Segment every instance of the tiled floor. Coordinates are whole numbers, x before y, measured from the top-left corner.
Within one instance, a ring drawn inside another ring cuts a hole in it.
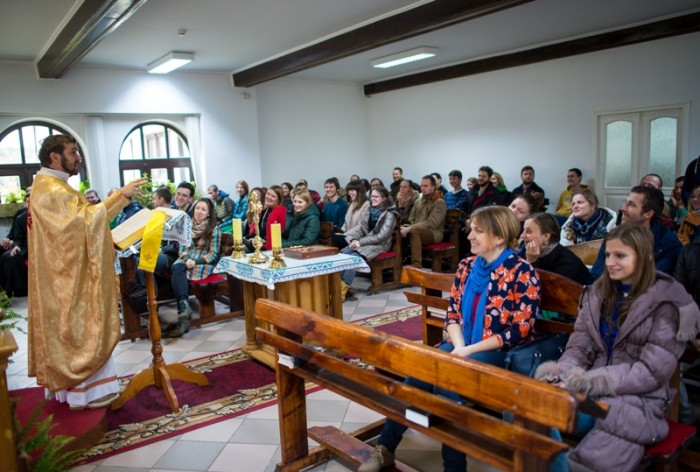
[[[277,406],[266,408],[86,465],[73,469],[80,472],[210,471],[241,472],[273,471],[280,457]],[[209,325],[192,331],[180,339],[164,339],[164,356],[167,362],[180,362],[242,347],[245,340],[244,322],[241,318],[227,322]],[[381,418],[376,413],[326,390],[308,395],[308,420],[310,425],[334,425],[348,432]],[[355,282],[357,300],[346,302],[343,307],[345,321],[353,321],[377,314],[404,308],[408,305],[402,290],[367,296],[368,280],[358,277]],[[409,429],[398,451],[398,457],[419,471],[442,471],[440,444]],[[141,340],[133,343],[129,341],[120,342],[113,352],[119,375],[134,374],[149,366],[151,356],[149,340]],[[7,371],[9,388],[13,389],[35,386],[33,379],[27,377],[27,340],[24,334],[14,333],[20,347]],[[352,470],[337,461],[330,461],[309,470],[338,472]],[[470,472],[491,471],[489,467],[470,459]],[[26,298],[16,299],[13,309],[26,315]]]

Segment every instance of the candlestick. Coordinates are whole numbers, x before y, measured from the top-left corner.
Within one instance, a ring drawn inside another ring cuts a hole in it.
[[[242,242],[242,223],[240,219],[233,219],[232,222],[234,243],[237,243]]]
[[[281,225],[278,223],[272,223],[271,226],[271,248],[281,248]]]
[[[276,269],[285,268],[286,264],[282,258],[283,253],[282,252],[282,248],[279,246],[275,247],[274,245],[272,249],[272,254],[273,258],[270,263],[269,268],[272,269]]]

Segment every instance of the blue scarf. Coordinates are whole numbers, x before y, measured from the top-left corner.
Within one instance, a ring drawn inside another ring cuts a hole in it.
[[[488,285],[490,281],[492,273],[509,257],[516,254],[511,248],[507,247],[497,259],[490,263],[481,257],[477,256],[468,275],[464,289],[461,302],[462,320],[463,334],[466,347],[482,340],[483,334],[486,301],[488,297]],[[473,302],[476,296],[480,296],[477,306],[473,326],[472,323],[472,314]]]
[[[368,231],[372,231],[376,225],[383,211],[380,207],[370,207],[369,213],[368,226]]]

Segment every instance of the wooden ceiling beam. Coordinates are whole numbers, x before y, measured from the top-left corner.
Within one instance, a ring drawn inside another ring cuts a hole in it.
[[[507,54],[435,69],[388,80],[366,84],[363,91],[367,96],[390,91],[504,69],[526,65],[614,48],[686,34],[700,31],[700,13],[693,13],[677,17],[619,30]]]
[[[113,31],[137,11],[136,10],[148,0],[85,0],[66,24],[37,63],[37,71],[40,78],[60,78],[105,37]]]
[[[301,71],[408,38],[426,33],[511,7],[529,2],[533,0],[437,0],[393,16],[375,22],[241,71],[233,74],[233,82],[236,87],[248,87]]]

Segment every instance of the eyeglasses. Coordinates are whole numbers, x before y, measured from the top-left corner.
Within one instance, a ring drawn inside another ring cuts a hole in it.
[[[373,199],[378,199],[383,197],[380,195],[370,195],[370,198]]]

